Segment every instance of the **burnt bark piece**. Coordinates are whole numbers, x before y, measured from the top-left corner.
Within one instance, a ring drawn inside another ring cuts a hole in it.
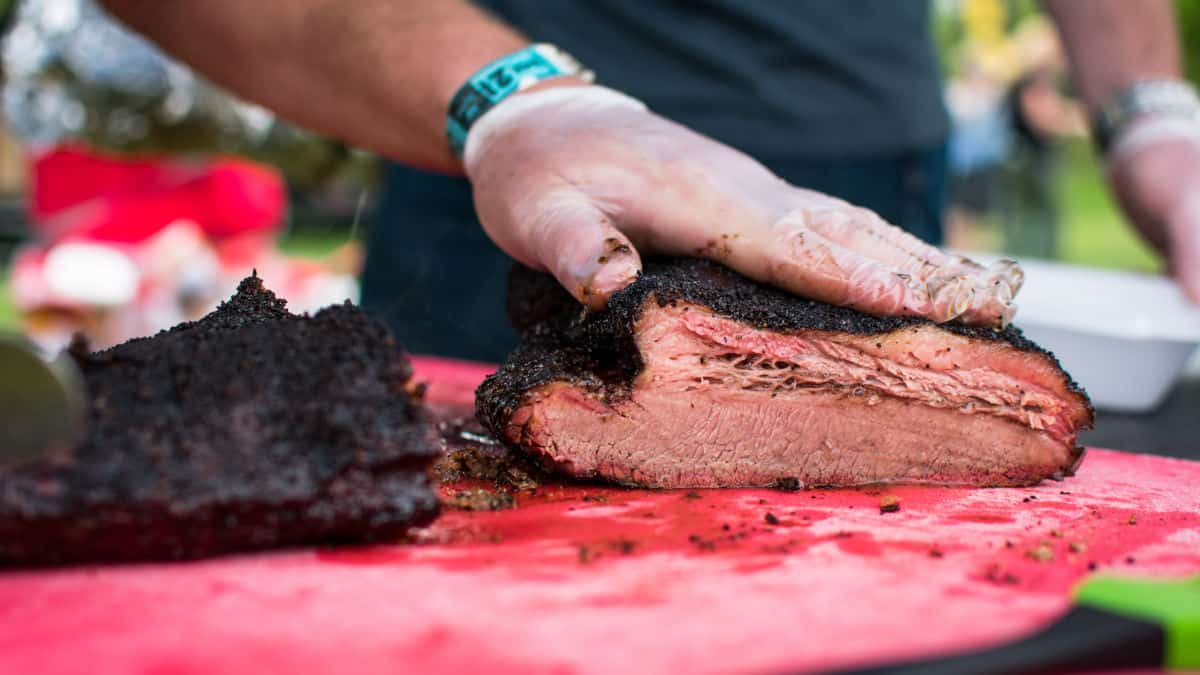
[[[585,315],[551,277],[522,268],[514,271],[509,307],[514,324],[524,328],[521,346],[477,391],[477,416],[494,435],[568,474],[654,487],[770,486],[785,476],[808,486],[901,482],[955,485],[1026,485],[1071,474],[1081,458],[1076,435],[1094,417],[1087,396],[1062,370],[1055,358],[1011,327],[1002,331],[899,317],[879,317],[796,297],[751,281],[715,263],[697,260],[648,261],[641,279],[613,296],[606,311]]]
[[[172,560],[275,547],[394,539],[435,517],[438,503],[425,472],[438,453],[421,405],[409,396],[411,368],[386,329],[349,304],[327,308],[310,317],[293,315],[255,276],[243,281],[234,297],[204,319],[94,354],[77,344],[73,351],[90,393],[88,437],[72,449],[56,452],[35,463],[0,470],[0,563],[29,565],[95,561]]]

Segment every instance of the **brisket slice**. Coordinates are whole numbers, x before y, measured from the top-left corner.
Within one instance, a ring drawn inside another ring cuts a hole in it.
[[[1026,485],[1071,474],[1083,454],[1075,444],[1077,432],[1093,422],[1086,394],[1064,373],[1055,358],[1011,327],[1002,331],[908,318],[874,316],[790,295],[753,282],[717,264],[698,260],[649,261],[641,278],[614,296],[605,312],[586,314],[549,276],[521,268],[513,272],[510,289],[510,316],[523,334],[521,346],[477,391],[477,415],[490,432],[568,474],[653,487],[768,486],[783,478],[812,487],[895,482],[985,486]]]
[[[421,406],[409,396],[411,369],[386,329],[349,304],[331,307],[310,317],[291,315],[255,276],[243,281],[236,295],[203,320],[93,354],[78,345],[72,350],[91,395],[88,435],[74,448],[54,453],[31,464],[0,469],[0,563],[25,565],[93,561],[184,559],[272,547],[391,539],[435,517],[438,505],[425,470],[438,454]]]

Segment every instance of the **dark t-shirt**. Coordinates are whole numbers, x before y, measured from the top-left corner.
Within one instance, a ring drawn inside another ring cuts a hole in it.
[[[657,112],[759,157],[847,157],[889,154],[931,147],[943,141],[949,126],[941,95],[941,80],[932,40],[928,0],[475,0],[535,41],[551,42],[568,51],[597,73],[598,81],[642,99]]]

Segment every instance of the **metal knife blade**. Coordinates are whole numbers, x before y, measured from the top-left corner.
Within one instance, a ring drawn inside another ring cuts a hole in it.
[[[0,468],[35,460],[53,449],[71,447],[81,435],[86,417],[86,398],[82,379],[72,359],[65,353],[53,360],[45,359],[30,342],[19,335],[0,333]]]

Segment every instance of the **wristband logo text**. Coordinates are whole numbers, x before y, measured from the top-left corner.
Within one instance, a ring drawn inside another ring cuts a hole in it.
[[[460,157],[469,129],[476,120],[506,97],[539,81],[567,73],[531,46],[490,63],[474,75],[456,92],[449,105],[446,134],[451,148]]]

